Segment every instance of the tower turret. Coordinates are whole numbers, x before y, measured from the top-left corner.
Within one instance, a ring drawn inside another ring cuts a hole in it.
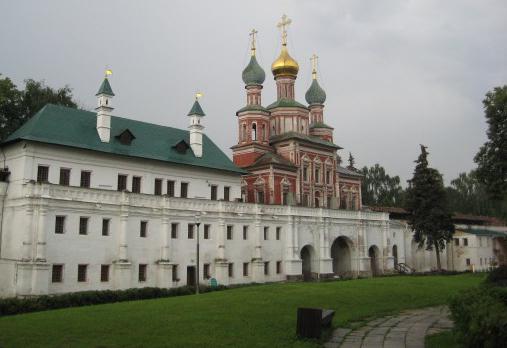
[[[247,105],[261,105],[261,91],[263,87],[262,85],[265,80],[265,73],[261,66],[258,63],[256,57],[256,47],[255,36],[258,32],[253,28],[250,34],[251,40],[251,56],[249,64],[245,68],[242,73],[242,79],[245,84],[245,88],[247,91]]]
[[[294,100],[295,96],[294,87],[296,77],[299,70],[299,66],[296,60],[291,57],[287,48],[287,27],[293,22],[284,14],[281,21],[277,26],[281,29],[282,35],[282,48],[279,56],[272,64],[271,68],[277,87],[277,99],[287,99]]]
[[[110,141],[111,117],[111,113],[114,108],[112,106],[112,99],[114,96],[111,86],[108,80],[108,76],[112,74],[111,70],[107,69],[105,73],[104,79],[96,95],[98,99],[98,105],[96,109],[97,113],[97,117],[96,128],[101,141],[107,143]]]
[[[190,120],[190,124],[188,127],[190,135],[190,146],[196,157],[202,157],[203,151],[203,131],[204,127],[201,121],[205,114],[202,109],[200,105],[198,99],[203,95],[197,92],[194,103],[191,109],[187,115]]]

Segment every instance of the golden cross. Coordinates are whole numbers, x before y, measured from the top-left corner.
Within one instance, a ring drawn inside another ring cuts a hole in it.
[[[251,38],[251,55],[254,56],[255,56],[256,47],[255,36],[255,35],[259,32],[254,29],[253,28],[249,35]]]
[[[287,27],[291,24],[292,20],[287,17],[288,16],[284,14],[281,19],[281,20],[277,25],[277,27],[281,29],[282,33],[282,44],[285,45],[287,44]]]
[[[316,79],[317,71],[317,61],[319,57],[315,54],[313,54],[310,59],[312,63],[312,75],[313,79]]]

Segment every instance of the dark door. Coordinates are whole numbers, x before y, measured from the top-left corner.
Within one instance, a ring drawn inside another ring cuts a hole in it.
[[[187,286],[195,286],[195,279],[196,273],[195,266],[187,266]]]
[[[311,256],[310,251],[308,247],[304,247],[301,252],[303,280],[308,281],[312,280],[311,269]]]

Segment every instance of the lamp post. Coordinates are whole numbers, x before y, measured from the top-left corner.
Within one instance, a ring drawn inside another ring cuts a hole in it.
[[[200,267],[199,256],[199,234],[200,220],[200,216],[198,213],[195,217],[195,225],[197,226],[196,241],[196,277],[195,281],[196,285],[196,294],[199,294],[199,279],[200,281],[199,274]]]

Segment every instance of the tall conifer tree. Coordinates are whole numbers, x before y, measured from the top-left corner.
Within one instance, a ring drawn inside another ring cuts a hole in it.
[[[408,222],[414,233],[414,239],[420,247],[425,245],[427,250],[435,250],[438,270],[441,270],[440,252],[444,249],[446,242],[451,241],[454,230],[454,226],[451,219],[451,214],[448,208],[446,194],[441,174],[435,169],[429,167],[427,158],[428,154],[425,146],[421,145],[421,153],[416,161],[416,165],[413,177],[409,182],[409,187],[407,191],[406,208],[410,213]]]

